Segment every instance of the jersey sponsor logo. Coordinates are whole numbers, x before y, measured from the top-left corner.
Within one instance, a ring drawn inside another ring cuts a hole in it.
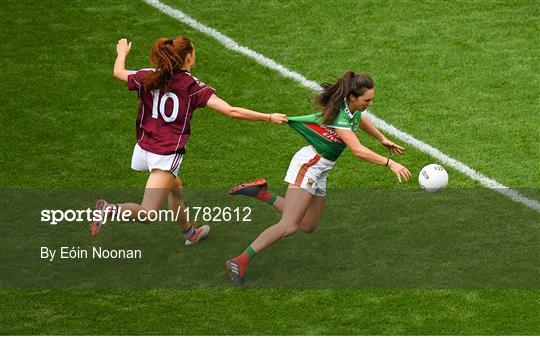
[[[322,136],[329,141],[339,143],[344,143],[343,141],[335,131],[329,128],[321,126],[321,125],[309,123],[304,124],[315,132]]]

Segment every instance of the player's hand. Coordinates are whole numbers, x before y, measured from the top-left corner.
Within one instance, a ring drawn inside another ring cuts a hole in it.
[[[120,39],[117,44],[117,54],[120,55],[128,55],[131,49],[132,45],[132,43],[130,42],[128,42],[128,40],[124,38],[125,39]]]
[[[390,160],[388,164],[389,169],[396,175],[399,182],[401,183],[401,182],[409,180],[412,176],[411,172],[405,167],[397,162]]]
[[[277,113],[272,113],[271,115],[270,113],[269,121],[274,123],[279,124],[287,123],[288,119],[286,115],[285,114]]]
[[[385,138],[381,141],[382,146],[383,145],[390,150],[391,153],[395,155],[399,155],[403,153],[406,149],[391,141]]]

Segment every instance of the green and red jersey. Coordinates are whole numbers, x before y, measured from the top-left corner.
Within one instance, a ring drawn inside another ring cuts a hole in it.
[[[347,146],[335,131],[335,129],[341,129],[350,130],[354,132],[358,130],[361,112],[357,111],[351,113],[346,104],[342,104],[339,112],[334,122],[330,125],[321,125],[322,116],[321,112],[309,115],[290,117],[288,119],[288,124],[305,138],[315,149],[322,157],[332,161],[336,161]]]

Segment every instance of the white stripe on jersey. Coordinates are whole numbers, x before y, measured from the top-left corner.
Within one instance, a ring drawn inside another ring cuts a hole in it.
[[[190,97],[202,91],[203,90],[207,89],[209,88],[214,90],[215,92],[215,89],[211,87],[207,86],[205,86],[205,87],[201,89],[196,92],[189,95]]]
[[[140,94],[141,87],[139,85],[138,93],[139,97],[140,105],[142,105],[142,110],[141,119],[139,127],[143,131],[140,138],[137,141],[137,143],[143,139],[144,135],[144,129],[142,129],[142,125],[145,111],[144,105],[142,102]]]
[[[177,151],[183,135],[184,135],[184,131],[186,127],[186,123],[189,111],[190,104],[191,100],[191,97],[189,97],[184,121],[183,128],[179,136],[179,137],[176,148],[175,147],[175,152]]]

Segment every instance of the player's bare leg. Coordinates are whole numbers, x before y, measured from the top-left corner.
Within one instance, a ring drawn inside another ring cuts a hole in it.
[[[280,213],[282,213],[284,208],[285,203],[285,199],[283,197],[279,196],[276,195],[276,198],[273,204],[272,203],[272,207],[278,211]]]
[[[277,223],[264,230],[250,246],[240,255],[230,260],[226,264],[230,274],[231,281],[238,285],[242,284],[245,273],[250,260],[253,256],[271,245],[283,237],[289,236],[295,233],[299,227],[309,208],[314,196],[295,185],[290,184],[285,197],[285,201],[281,220]]]
[[[181,180],[177,176],[175,184],[175,188],[173,188],[169,194],[168,201],[169,209],[173,211],[177,223],[182,231],[187,231],[190,225],[191,225],[188,221],[185,214],[185,202],[183,198],[183,193]]]
[[[186,240],[185,244],[188,245],[194,244],[206,237],[210,229],[207,225],[197,229],[187,222],[184,211],[185,207],[182,197],[182,191],[181,180],[169,171],[154,169],[150,174],[146,185],[142,204],[132,203],[111,204],[99,199],[100,207],[105,213],[122,212],[130,211],[131,221],[138,221],[146,224],[150,223],[147,218],[147,214],[151,211],[159,211],[167,198],[173,214],[181,210],[177,222],[181,228]],[[92,235],[97,235],[101,227],[101,222],[92,222],[90,228]],[[96,208],[98,203],[96,201]]]
[[[326,196],[314,196],[311,201],[309,205],[308,209],[301,222],[298,228],[301,232],[306,233],[312,233],[317,229],[319,220],[325,205],[326,200]]]
[[[277,211],[281,213],[283,209],[283,198],[279,196],[274,194],[267,189],[267,183],[266,179],[262,178],[251,182],[241,184],[230,189],[229,192],[230,195],[242,195],[252,197],[264,202],[274,207]]]
[[[175,184],[168,197],[168,201],[169,209],[173,211],[175,219],[186,239],[185,245],[191,245],[196,243],[203,239],[208,235],[210,228],[207,224],[197,228],[194,222],[189,222],[186,217],[185,208],[185,202],[183,198],[183,194],[181,180],[176,176]]]
[[[290,236],[296,232],[310,205],[314,197],[313,195],[293,184],[290,183],[285,197],[285,203],[282,215],[280,221],[263,231],[252,244],[251,246],[256,252],[260,252],[271,245],[282,237]]]
[[[307,211],[298,228],[302,232],[306,233],[310,233],[314,232],[317,228],[319,220],[325,205],[326,200],[326,196],[314,196],[309,206]],[[285,205],[285,199],[278,196],[272,206],[279,212],[282,213]]]
[[[285,204],[285,198],[272,193],[268,189],[267,181],[264,179],[257,179],[257,180],[236,186],[229,190],[229,194],[234,195],[242,195],[256,198],[271,205],[271,206],[282,215]],[[315,196],[310,204],[307,212],[298,229],[303,232],[310,233],[316,230],[317,224],[325,204],[325,197]]]
[[[168,195],[174,185],[175,177],[171,172],[155,169],[150,174],[146,185],[142,204],[132,203],[124,203],[118,204],[108,203],[103,200],[96,201],[96,209],[102,210],[102,216],[113,214],[117,212],[123,213],[129,211],[131,220],[141,222],[147,224],[151,223],[145,217],[151,210],[156,211],[160,209]],[[95,221],[90,224],[90,232],[94,237],[99,233],[104,220]]]
[[[132,220],[141,222],[147,224],[151,223],[146,218],[146,214],[151,211],[158,211],[161,207],[175,184],[175,176],[171,172],[157,169],[154,169],[150,174],[146,185],[142,203],[141,204],[133,203],[127,203],[115,204],[123,212],[130,211]]]

